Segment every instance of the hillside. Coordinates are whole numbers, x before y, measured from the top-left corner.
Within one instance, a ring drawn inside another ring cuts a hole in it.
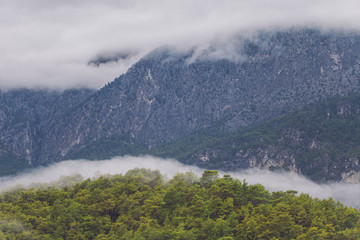
[[[19,189],[0,194],[0,238],[9,239],[113,239],[254,239],[358,239],[360,235],[360,214],[358,210],[343,205],[331,199],[324,200],[314,199],[305,194],[296,195],[295,191],[269,193],[262,185],[248,185],[227,175],[220,177],[216,171],[206,170],[200,179],[191,173],[177,174],[167,183],[159,172],[142,169],[134,169],[123,175],[101,177],[96,180],[89,179],[79,183],[61,188],[55,186],[47,188]],[[68,178],[70,184],[72,179]]]
[[[299,110],[276,119],[249,127],[244,127],[234,131],[224,131],[224,122],[219,122],[211,127],[200,130],[172,142],[159,145],[151,149],[127,139],[114,136],[101,139],[90,144],[73,154],[69,158],[105,159],[120,155],[130,154],[135,155],[150,154],[156,156],[174,158],[188,164],[194,164],[204,168],[228,170],[252,168],[263,168],[273,170],[282,170],[298,172],[318,182],[333,181],[359,182],[360,136],[360,94],[352,94],[345,97],[336,97],[306,106]]]
[[[201,131],[197,133],[151,151],[154,155],[174,157],[190,164],[194,164],[203,167],[228,170],[250,168],[265,168],[274,170],[279,169],[298,172],[316,181],[330,181],[359,182],[360,134],[360,94],[354,94],[347,97],[336,97],[316,104],[312,104],[278,119],[251,127],[242,128],[235,132],[227,133],[216,131],[216,128]]]

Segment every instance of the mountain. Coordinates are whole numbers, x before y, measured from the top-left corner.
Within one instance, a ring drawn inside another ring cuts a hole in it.
[[[273,120],[281,118],[310,104],[326,100],[334,96],[343,96],[359,91],[360,61],[360,35],[338,32],[324,32],[309,29],[301,30],[293,29],[288,31],[272,33],[263,32],[250,39],[235,37],[226,45],[216,44],[204,50],[196,48],[186,51],[178,51],[170,47],[164,47],[154,50],[130,68],[128,72],[94,93],[87,91],[69,98],[69,102],[61,106],[59,94],[54,104],[47,105],[39,121],[30,122],[42,137],[37,137],[33,134],[24,134],[32,144],[23,145],[26,141],[12,141],[1,134],[1,141],[10,151],[25,158],[34,165],[50,163],[72,157],[80,158],[89,155],[89,149],[100,149],[95,146],[100,143],[108,157],[113,153],[132,154],[160,152],[159,148],[209,129],[218,136],[231,136],[232,133],[241,135],[242,129],[269,124]],[[204,167],[271,167],[266,164],[258,164],[264,159],[265,153],[251,153],[256,164],[243,163],[229,154],[229,160],[220,162],[214,158],[214,162],[203,161],[215,147],[203,151],[205,158],[197,152],[182,161],[191,163],[197,162]],[[275,161],[281,161],[283,152],[269,148],[266,153]],[[291,168],[289,164],[272,164],[271,166],[283,166],[313,176],[303,166]],[[338,175],[326,177],[321,176],[314,179],[340,179]],[[315,172],[317,168],[309,163],[308,168]],[[7,131],[14,129],[15,124],[10,124]],[[95,152],[93,158],[104,155]],[[343,167],[345,163],[340,158],[338,162]],[[201,145],[212,137],[201,140]],[[309,119],[308,124],[314,125],[313,120]],[[241,140],[231,143],[241,145]],[[296,131],[288,133],[297,135]],[[267,147],[274,147],[272,143]],[[4,119],[8,118],[5,112]],[[31,115],[31,110],[26,116]],[[292,153],[288,152],[290,158]]]
[[[203,57],[190,62],[194,53],[180,54],[165,48],[154,51],[134,65],[129,71],[96,93],[75,111],[62,119],[51,128],[45,139],[47,145],[40,156],[45,161],[52,161],[64,158],[68,154],[102,137],[129,135],[134,142],[151,147],[160,143],[173,141],[194,131],[210,126],[219,121],[224,121],[224,128],[231,130],[272,119],[299,108],[309,103],[335,95],[344,95],[359,88],[359,36],[354,35],[332,34],[324,35],[317,31],[304,30],[261,36],[257,43],[238,41],[239,54],[246,54],[247,60],[238,62],[225,59],[216,60]]]

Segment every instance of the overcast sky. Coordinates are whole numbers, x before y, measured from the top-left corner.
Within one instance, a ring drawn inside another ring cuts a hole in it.
[[[28,87],[37,88],[57,88],[86,87],[99,88],[124,72],[138,59],[152,49],[166,44],[185,48],[194,45],[206,45],[215,39],[225,39],[235,33],[248,34],[260,29],[270,30],[298,26],[316,26],[327,29],[343,29],[355,31],[360,30],[360,1],[356,0],[196,0],[102,0],[63,0],[59,1],[39,0],[0,0],[0,88]],[[98,56],[116,57],[118,53],[131,53],[127,58],[105,64],[87,64]]]

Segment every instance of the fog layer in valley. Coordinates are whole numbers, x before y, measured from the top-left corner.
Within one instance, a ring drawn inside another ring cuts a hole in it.
[[[178,173],[191,171],[200,176],[204,170],[194,166],[184,165],[173,159],[163,159],[150,156],[136,157],[124,156],[126,157],[117,157],[110,160],[95,161],[79,160],[64,161],[47,167],[43,167],[17,176],[6,177],[0,178],[0,190],[8,190],[16,186],[20,185],[25,187],[40,183],[46,184],[66,178],[66,176],[72,176],[78,180],[98,177],[102,175],[124,174],[129,170],[136,168],[145,168],[154,170],[158,170],[169,179]],[[245,170],[247,171],[219,172],[221,176],[225,174],[229,174],[234,178],[240,179],[241,181],[245,179],[249,184],[255,184],[259,183],[265,186],[268,191],[280,191],[295,190],[301,193],[307,193],[313,197],[324,198],[332,197],[333,199],[338,200],[347,205],[360,208],[360,184],[337,183],[323,184],[318,184],[311,181],[302,176],[288,172],[273,172],[262,170]],[[82,178],[78,177],[80,173]]]

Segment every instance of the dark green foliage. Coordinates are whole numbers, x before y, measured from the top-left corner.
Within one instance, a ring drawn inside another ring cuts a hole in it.
[[[233,179],[228,175],[219,178],[217,171],[205,171],[200,180],[192,173],[178,174],[166,183],[159,172],[142,169],[135,169],[124,175],[117,175],[110,177],[101,177],[96,180],[86,180],[71,187],[42,189],[14,190],[0,195],[0,239],[194,239],[358,239],[360,235],[360,214],[357,209],[346,207],[331,199],[325,200],[313,199],[305,194],[297,196],[295,191],[269,193],[262,185],[252,185]]]
[[[3,176],[17,173],[31,167],[27,162],[26,160],[19,157],[14,154],[10,153],[6,151],[1,152],[0,150],[0,176]]]
[[[130,137],[131,136],[127,134],[121,136],[113,135],[115,136],[100,138],[100,139],[89,143],[83,148],[77,151],[71,153],[67,155],[66,159],[76,159],[83,158],[91,160],[108,159],[115,156],[119,156],[128,155],[136,156],[144,154],[148,151],[147,146],[136,143],[136,141]]]
[[[230,134],[226,131],[221,130],[224,124],[224,120],[222,120],[210,127],[199,130],[184,137],[168,143],[160,144],[149,150],[148,153],[155,156],[164,157],[172,157],[183,162],[191,163],[189,160],[192,154],[206,148],[210,145],[214,144]]]

